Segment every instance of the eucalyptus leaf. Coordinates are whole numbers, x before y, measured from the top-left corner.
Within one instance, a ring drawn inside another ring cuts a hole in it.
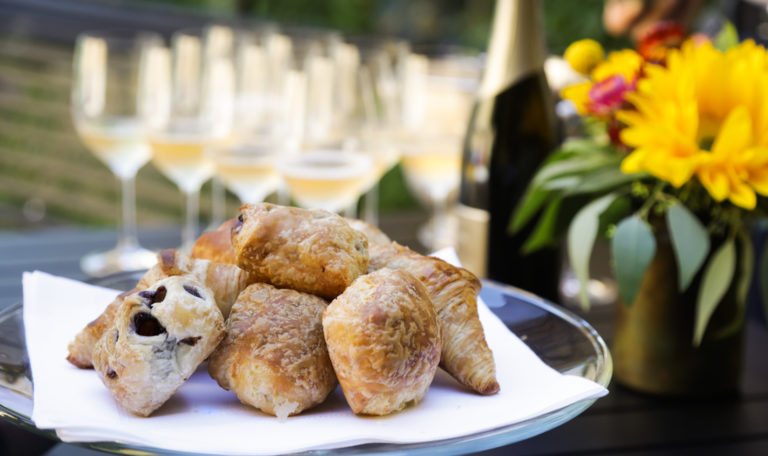
[[[666,211],[666,219],[678,268],[678,288],[681,292],[688,288],[692,280],[701,267],[710,251],[710,240],[706,229],[696,217],[682,204],[675,204]]]
[[[697,300],[693,342],[694,346],[699,346],[701,342],[707,325],[713,313],[728,289],[734,276],[736,265],[736,249],[734,239],[730,237],[713,255],[704,272]]]
[[[553,191],[554,190],[561,190],[574,187],[578,185],[582,181],[583,177],[577,176],[567,176],[563,177],[555,178],[543,183],[541,186],[542,189]]]
[[[543,212],[530,236],[522,247],[522,253],[528,254],[539,249],[556,243],[557,239],[554,235],[556,227],[556,223],[560,207],[562,200],[558,198],[552,201]]]
[[[551,192],[545,190],[538,187],[529,186],[514,211],[508,229],[512,233],[516,233],[526,225],[549,199]]]
[[[741,251],[739,270],[739,275],[737,279],[736,287],[737,311],[732,321],[722,328],[713,336],[716,338],[721,338],[729,336],[736,333],[743,325],[747,307],[747,297],[754,267],[754,254],[753,245],[749,233],[743,232],[739,236]]]
[[[625,304],[629,306],[633,303],[639,290],[645,273],[655,254],[656,248],[656,241],[648,224],[636,215],[623,219],[618,225],[612,240],[612,249],[614,260],[614,267],[620,295]]]
[[[589,309],[589,300],[587,287],[589,280],[589,263],[593,247],[598,231],[600,214],[613,202],[617,195],[612,193],[604,196],[583,207],[575,216],[568,230],[568,253],[571,266],[580,284],[579,297],[582,308]]]

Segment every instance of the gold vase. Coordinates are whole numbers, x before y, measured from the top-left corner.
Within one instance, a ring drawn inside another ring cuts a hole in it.
[[[741,273],[739,266],[729,289],[713,314],[700,345],[693,346],[695,307],[702,275],[701,270],[684,293],[679,293],[676,262],[668,233],[663,226],[656,230],[657,251],[645,275],[635,302],[630,307],[621,302],[617,304],[617,317],[613,349],[615,378],[620,384],[643,393],[673,396],[699,396],[737,392],[740,377],[743,331],[743,312],[737,304],[736,284]],[[713,239],[711,251],[716,251],[719,242]]]

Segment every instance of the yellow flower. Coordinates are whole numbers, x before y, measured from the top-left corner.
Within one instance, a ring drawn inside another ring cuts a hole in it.
[[[622,162],[623,172],[645,171],[678,187],[696,177],[716,201],[728,200],[739,207],[753,209],[756,204],[756,192],[768,196],[768,57],[764,48],[748,41],[724,53],[707,43],[696,45],[687,41],[680,50],[671,51],[665,67],[655,66],[646,68],[646,76],[638,84],[636,92],[626,97],[637,110],[620,112],[618,118],[628,126],[621,134],[622,141],[635,149]]]
[[[639,75],[645,61],[640,54],[633,50],[629,49],[617,51],[609,53],[607,59],[595,67],[591,74],[591,79],[595,82],[599,82],[612,76],[617,75],[623,76],[626,81],[631,82]]]
[[[571,44],[566,50],[563,56],[573,69],[581,74],[588,75],[595,66],[603,60],[604,56],[604,52],[602,46],[597,41],[589,39],[582,39]]]

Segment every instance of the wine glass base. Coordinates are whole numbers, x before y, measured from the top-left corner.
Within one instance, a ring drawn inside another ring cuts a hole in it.
[[[157,256],[155,252],[138,246],[122,247],[119,246],[112,250],[104,252],[95,252],[85,255],[81,260],[80,265],[82,270],[87,274],[94,277],[101,277],[120,272],[147,269],[153,266],[157,261]]]

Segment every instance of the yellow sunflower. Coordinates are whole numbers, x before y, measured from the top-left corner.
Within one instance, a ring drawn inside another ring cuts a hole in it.
[[[719,51],[709,43],[697,44],[686,42],[681,49],[670,52],[666,67],[646,66],[646,76],[637,84],[637,91],[626,97],[636,110],[620,112],[618,118],[628,126],[621,133],[622,142],[635,149],[622,162],[622,171],[629,172],[645,171],[678,187],[696,177],[716,201],[730,200],[734,205],[753,210],[756,204],[756,192],[768,196],[768,57],[764,48],[747,41],[725,52]]]

